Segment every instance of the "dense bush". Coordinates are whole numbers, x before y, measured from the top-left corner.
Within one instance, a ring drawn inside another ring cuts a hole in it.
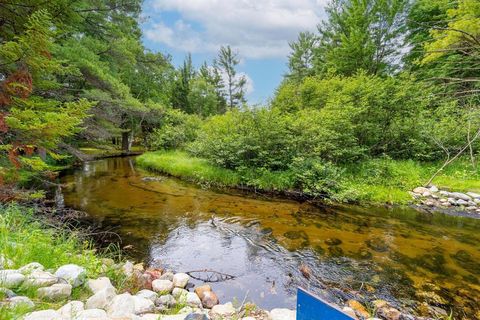
[[[174,149],[181,148],[186,144],[193,141],[196,138],[197,132],[201,125],[201,119],[195,115],[190,115],[175,109],[171,109],[166,111],[159,125],[147,138],[147,143],[149,148],[157,150],[160,149]]]

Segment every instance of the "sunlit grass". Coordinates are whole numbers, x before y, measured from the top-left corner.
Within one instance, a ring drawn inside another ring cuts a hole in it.
[[[395,160],[384,158],[379,158],[351,164],[339,166],[342,173],[337,183],[339,184],[338,193],[328,195],[332,200],[341,201],[380,204],[406,204],[412,201],[409,191],[416,187],[424,185],[435,171],[441,166],[441,162],[435,163],[423,163],[411,160]],[[207,160],[193,157],[182,151],[157,151],[146,153],[137,158],[137,163],[144,168],[168,174],[198,183],[215,186],[226,187],[246,186],[263,191],[292,191],[296,179],[291,171],[273,171],[246,168],[239,171],[229,170],[212,165]],[[460,159],[441,172],[432,182],[439,187],[457,191],[475,191],[480,192],[480,174],[478,169],[474,169],[468,159]]]

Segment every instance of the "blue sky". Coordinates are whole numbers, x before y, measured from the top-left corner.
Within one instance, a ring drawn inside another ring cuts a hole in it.
[[[238,52],[241,60],[238,70],[248,78],[247,98],[251,104],[264,103],[273,95],[287,69],[288,43],[296,39],[299,32],[307,30],[314,31],[324,13],[323,9],[327,0],[146,0],[144,4],[142,24],[144,45],[151,50],[170,54],[175,65],[181,64],[187,54],[191,53],[194,64],[198,66],[205,62],[210,63],[216,55],[221,45],[229,45]]]

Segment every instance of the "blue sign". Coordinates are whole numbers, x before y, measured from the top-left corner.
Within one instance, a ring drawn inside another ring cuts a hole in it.
[[[306,291],[301,288],[298,288],[297,295],[297,320],[352,320],[353,318],[343,312],[335,306],[310,293]]]

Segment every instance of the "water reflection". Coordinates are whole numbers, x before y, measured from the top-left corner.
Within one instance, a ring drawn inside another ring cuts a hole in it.
[[[166,266],[178,271],[188,271],[208,268],[237,276],[235,280],[213,284],[222,300],[242,299],[248,290],[249,298],[265,308],[294,305],[294,289],[299,285],[310,289],[334,302],[350,298],[366,301],[380,298],[388,300],[399,307],[415,309],[419,313],[426,313],[423,303],[472,318],[480,307],[480,262],[479,240],[480,221],[441,215],[425,215],[412,210],[349,207],[335,208],[319,208],[291,201],[252,199],[240,195],[219,193],[203,189],[166,177],[144,179],[151,175],[135,169],[133,158],[113,158],[89,163],[63,178],[68,186],[64,192],[66,204],[89,212],[92,218],[107,228],[116,227],[125,244],[132,244],[136,250],[134,254],[154,266]],[[298,271],[301,264],[309,267],[314,272],[309,281]]]

